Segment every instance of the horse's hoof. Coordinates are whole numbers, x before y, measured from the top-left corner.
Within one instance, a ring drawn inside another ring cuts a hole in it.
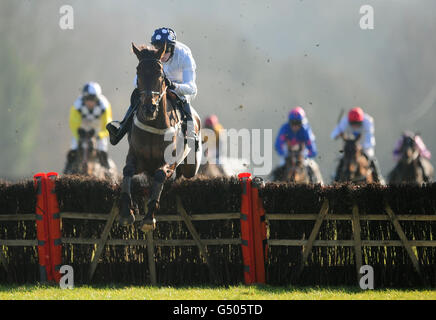
[[[127,226],[133,224],[135,221],[135,216],[133,214],[129,214],[131,215],[121,216],[119,217],[119,221],[117,222],[123,226]]]
[[[154,217],[152,220],[146,219],[148,220],[144,220],[142,224],[140,229],[145,233],[152,231],[156,229],[156,220]]]

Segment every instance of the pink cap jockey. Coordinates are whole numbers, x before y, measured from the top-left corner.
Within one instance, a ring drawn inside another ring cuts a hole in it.
[[[430,160],[431,156],[431,153],[427,148],[422,139],[419,135],[414,135],[414,139],[416,145],[420,153],[420,156],[426,158]],[[405,132],[399,140],[397,141],[396,146],[393,152],[393,156],[395,161],[396,161],[400,160],[401,156],[401,148],[405,137],[408,136],[412,135],[413,137],[413,134],[409,133],[410,132]]]

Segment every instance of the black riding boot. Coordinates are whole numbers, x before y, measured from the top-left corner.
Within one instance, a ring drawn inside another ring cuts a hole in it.
[[[421,157],[418,157],[418,164],[422,171],[423,177],[424,182],[430,182],[431,178],[431,177],[428,176],[425,168],[423,164],[422,159]]]
[[[371,157],[373,158],[370,158],[371,165],[370,165],[373,171],[373,177],[375,181],[376,182],[380,182],[378,183],[385,184],[384,179],[381,173],[380,167],[379,167],[377,159],[375,157]]]
[[[76,159],[77,155],[77,150],[70,150],[67,155],[67,162],[64,170],[64,174],[70,174],[72,169],[72,165]]]
[[[317,178],[316,177],[315,173],[313,169],[310,165],[308,165],[307,163],[306,168],[309,178],[310,183],[316,183]]]
[[[113,121],[107,124],[106,127],[110,135],[109,140],[112,145],[116,145],[124,136],[130,129],[133,121],[133,116],[137,108],[139,100],[139,92],[136,87],[131,94],[130,105],[122,121],[121,122],[117,121]]]
[[[108,156],[107,152],[103,151],[98,151],[98,157],[101,165],[106,168],[108,169],[110,168],[108,160]]]
[[[198,136],[195,131],[195,127],[194,120],[192,116],[192,112],[191,107],[189,102],[185,101],[183,104],[183,111],[185,116],[186,134],[186,140],[189,141],[189,139],[193,139],[195,144],[195,151],[197,151],[199,147],[199,141]],[[190,143],[188,143],[189,147]]]
[[[339,182],[340,180],[340,170],[342,169],[343,163],[343,158],[340,159],[335,172],[334,178],[334,182]]]

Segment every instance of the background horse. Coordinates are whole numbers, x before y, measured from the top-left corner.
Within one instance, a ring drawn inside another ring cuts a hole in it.
[[[167,97],[167,87],[165,83],[163,67],[161,60],[165,52],[166,46],[159,49],[144,47],[138,48],[132,43],[133,50],[139,61],[137,68],[138,90],[140,96],[137,109],[135,113],[133,123],[128,136],[129,148],[123,173],[120,201],[120,224],[125,225],[132,224],[135,220],[131,198],[131,181],[133,175],[143,173],[151,177],[151,188],[147,208],[147,212],[142,223],[141,230],[146,232],[155,228],[155,214],[158,210],[160,198],[164,183],[168,179],[173,176],[190,178],[196,175],[201,161],[202,147],[200,142],[197,151],[185,144],[182,128],[182,115]],[[201,140],[200,127],[200,118],[196,112],[192,110],[195,125],[195,129]]]
[[[420,152],[416,144],[414,137],[406,135],[408,136],[403,136],[403,141],[400,150],[401,157],[400,159],[394,168],[389,174],[388,179],[390,184],[397,183],[407,182],[410,183],[417,183],[430,182],[431,179],[434,173],[434,168],[428,160],[420,156]]]
[[[250,171],[249,161],[242,159],[236,158],[220,157],[217,163],[210,163],[209,161],[201,165],[199,169],[198,174],[200,174],[211,178],[218,177],[235,177],[239,174],[245,172]]]
[[[310,183],[310,177],[307,168],[304,163],[304,145],[300,143],[295,145],[290,148],[288,156],[286,160],[285,171],[285,180],[297,183]]]
[[[204,151],[202,163],[197,174],[212,178],[217,177],[234,177],[241,173],[249,171],[250,169],[249,161],[247,159],[235,158],[236,157],[231,158],[224,155],[221,149],[223,147],[219,141],[219,133],[209,128],[202,128],[202,134],[203,140],[202,142]],[[226,138],[225,136],[220,138]]]
[[[299,143],[289,148],[288,155],[286,158],[284,165],[275,169],[272,175],[274,181],[283,181],[299,183],[310,183],[310,176],[307,167],[304,162],[304,144]]]
[[[96,138],[94,129],[87,130],[79,129],[78,133],[79,135],[77,155],[75,160],[72,164],[70,172],[64,172],[67,174],[74,174],[92,176],[101,179],[110,179],[115,181],[117,174],[117,169],[115,164],[112,159],[108,159],[109,169],[102,166],[98,157],[96,147]]]
[[[233,175],[235,178],[238,174],[249,171],[250,169],[248,162],[241,159],[235,158],[226,158],[222,157],[224,158],[220,158],[220,163],[206,163],[201,165],[198,174],[213,178],[216,177],[232,177]]]
[[[350,137],[346,135],[342,135],[344,142],[344,148],[343,152],[344,154],[338,166],[335,181],[340,182],[366,183],[370,183],[374,182],[372,170],[370,166],[370,162],[364,154],[361,146],[359,142],[360,136],[354,137]]]

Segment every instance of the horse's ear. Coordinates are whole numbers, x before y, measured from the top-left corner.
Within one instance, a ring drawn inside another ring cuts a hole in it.
[[[157,57],[160,61],[165,53],[166,49],[166,41],[163,46],[157,51]]]
[[[137,57],[139,60],[140,55],[140,51],[136,45],[132,42],[132,49],[134,53]]]

